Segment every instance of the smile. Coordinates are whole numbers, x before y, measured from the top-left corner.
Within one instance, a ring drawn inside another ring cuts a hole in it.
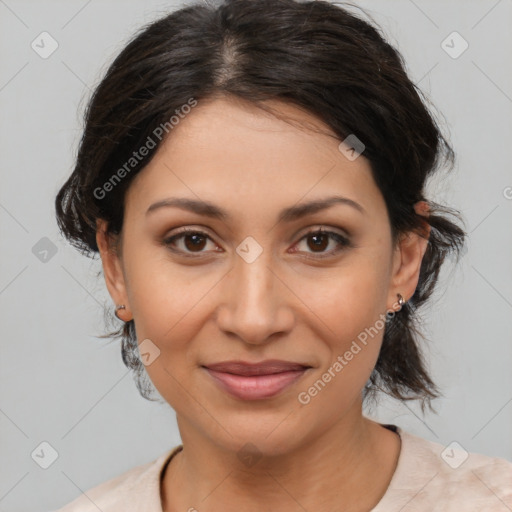
[[[213,379],[216,384],[223,390],[227,392],[234,397],[245,400],[256,400],[269,398],[279,394],[294,383],[304,375],[309,368],[304,367],[300,369],[290,370],[270,374],[245,376],[219,371],[204,367],[204,368]]]

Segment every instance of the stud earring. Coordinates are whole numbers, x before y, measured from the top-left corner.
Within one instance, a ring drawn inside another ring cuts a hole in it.
[[[123,320],[123,319],[119,317],[118,312],[118,310],[122,309],[126,309],[126,306],[124,305],[119,305],[117,306],[116,307],[115,314],[118,319]]]

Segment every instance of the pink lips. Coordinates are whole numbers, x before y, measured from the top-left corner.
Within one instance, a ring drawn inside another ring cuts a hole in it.
[[[219,385],[233,396],[246,400],[265,399],[278,394],[302,376],[310,366],[298,363],[276,360],[269,360],[257,364],[253,364],[242,361],[227,361],[208,365],[204,367]]]

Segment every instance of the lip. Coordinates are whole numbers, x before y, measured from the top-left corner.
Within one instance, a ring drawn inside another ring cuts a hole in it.
[[[256,363],[252,363],[241,360],[231,360],[205,365],[204,366],[209,369],[214,371],[244,376],[252,376],[267,375],[291,371],[301,370],[310,366],[311,365],[288,361],[275,359],[271,359]]]
[[[220,387],[233,396],[245,400],[253,400],[270,398],[280,393],[303,376],[311,367],[303,364],[278,360],[269,360],[259,363],[250,363],[242,361],[226,361],[209,365],[203,367]]]

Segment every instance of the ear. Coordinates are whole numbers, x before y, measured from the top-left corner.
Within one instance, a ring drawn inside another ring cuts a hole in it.
[[[131,309],[129,304],[122,264],[118,247],[112,235],[109,236],[106,231],[107,223],[104,219],[97,219],[96,241],[100,253],[106,285],[110,295],[116,305],[125,305],[125,309],[120,309],[118,312],[119,317],[126,322],[131,320]]]
[[[392,277],[388,299],[388,304],[396,305],[397,301],[397,294],[401,294],[406,302],[413,296],[416,289],[419,278],[422,260],[427,248],[431,228],[427,221],[424,221],[423,230],[423,236],[414,232],[409,232],[402,236],[394,252]],[[414,207],[417,214],[428,217],[429,213],[429,209],[428,204],[424,201],[419,201]],[[391,306],[390,309],[396,309],[396,307]]]

